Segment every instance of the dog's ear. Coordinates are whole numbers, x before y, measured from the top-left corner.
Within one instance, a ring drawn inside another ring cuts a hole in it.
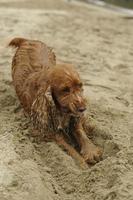
[[[51,104],[52,100],[53,102],[53,97],[52,96],[50,83],[51,82],[47,81],[45,83],[41,85],[40,89],[38,90],[37,97],[36,96],[37,102],[38,100],[40,105],[41,103],[39,99],[44,99],[44,101],[43,104],[44,102],[43,106],[45,106],[44,103],[45,105],[45,100],[47,104]]]
[[[31,120],[35,128],[44,133],[48,131],[49,131],[49,118],[51,115],[51,113],[50,113],[52,109],[51,110],[53,103],[53,98],[52,98],[50,85],[49,83],[45,83],[39,90],[37,96],[32,105],[31,110]]]
[[[45,81],[43,85],[42,83],[41,86],[37,94],[37,97],[44,95],[47,100],[47,101],[51,101],[54,99],[52,98],[51,85],[49,79],[48,81]]]

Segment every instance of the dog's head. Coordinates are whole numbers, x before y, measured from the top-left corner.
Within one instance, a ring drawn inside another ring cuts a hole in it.
[[[85,111],[86,109],[86,101],[84,97],[83,96],[83,85],[78,73],[77,72],[72,65],[68,64],[60,64],[53,67],[53,68],[50,72],[49,78],[51,91],[54,102],[56,106],[60,111],[64,113],[68,113],[74,115],[79,115]]]

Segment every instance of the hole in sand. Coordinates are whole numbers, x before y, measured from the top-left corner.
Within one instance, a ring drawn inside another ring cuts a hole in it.
[[[93,132],[92,133],[91,138],[94,143],[95,144],[101,147],[102,147],[103,151],[103,159],[106,159],[108,157],[115,156],[117,152],[121,151],[120,150],[118,146],[114,141],[112,135],[111,136],[108,132],[108,130],[104,130],[96,128],[95,128]]]

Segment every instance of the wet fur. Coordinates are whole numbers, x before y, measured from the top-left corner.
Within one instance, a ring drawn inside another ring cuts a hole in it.
[[[16,52],[13,58],[12,65],[12,73],[13,83],[18,97],[25,111],[30,117],[35,129],[39,131],[44,134],[46,138],[51,138],[55,140],[59,145],[63,145],[70,155],[79,160],[80,163],[98,161],[101,155],[101,150],[97,147],[91,143],[86,134],[84,127],[88,127],[87,126],[84,114],[78,116],[79,109],[80,107],[80,111],[85,109],[86,101],[82,94],[82,82],[77,72],[72,65],[68,64],[56,64],[56,57],[52,49],[45,44],[39,41],[23,39],[24,38],[14,38],[8,45],[17,48]],[[71,133],[76,140],[80,148],[81,153],[83,157],[80,156],[76,151],[68,142],[70,134]],[[70,114],[72,111],[73,115]],[[70,92],[66,91],[69,90]]]

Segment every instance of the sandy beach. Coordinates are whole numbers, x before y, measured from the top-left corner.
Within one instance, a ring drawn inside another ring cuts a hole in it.
[[[0,3],[0,200],[133,200],[133,94],[133,19],[126,15],[85,3],[59,0],[58,1],[52,0],[1,0]],[[24,116],[23,111],[20,107],[12,82],[11,73],[11,61],[15,51],[7,47],[9,41],[13,38],[18,36],[27,38],[40,40],[53,47],[57,57],[57,61],[69,62],[76,65],[84,84],[85,93],[88,100],[88,114],[95,125],[95,129],[92,133],[91,137],[93,141],[104,149],[103,160],[93,166],[90,166],[86,169],[82,169],[75,161],[53,142],[46,143],[38,139],[31,137],[28,120]]]

